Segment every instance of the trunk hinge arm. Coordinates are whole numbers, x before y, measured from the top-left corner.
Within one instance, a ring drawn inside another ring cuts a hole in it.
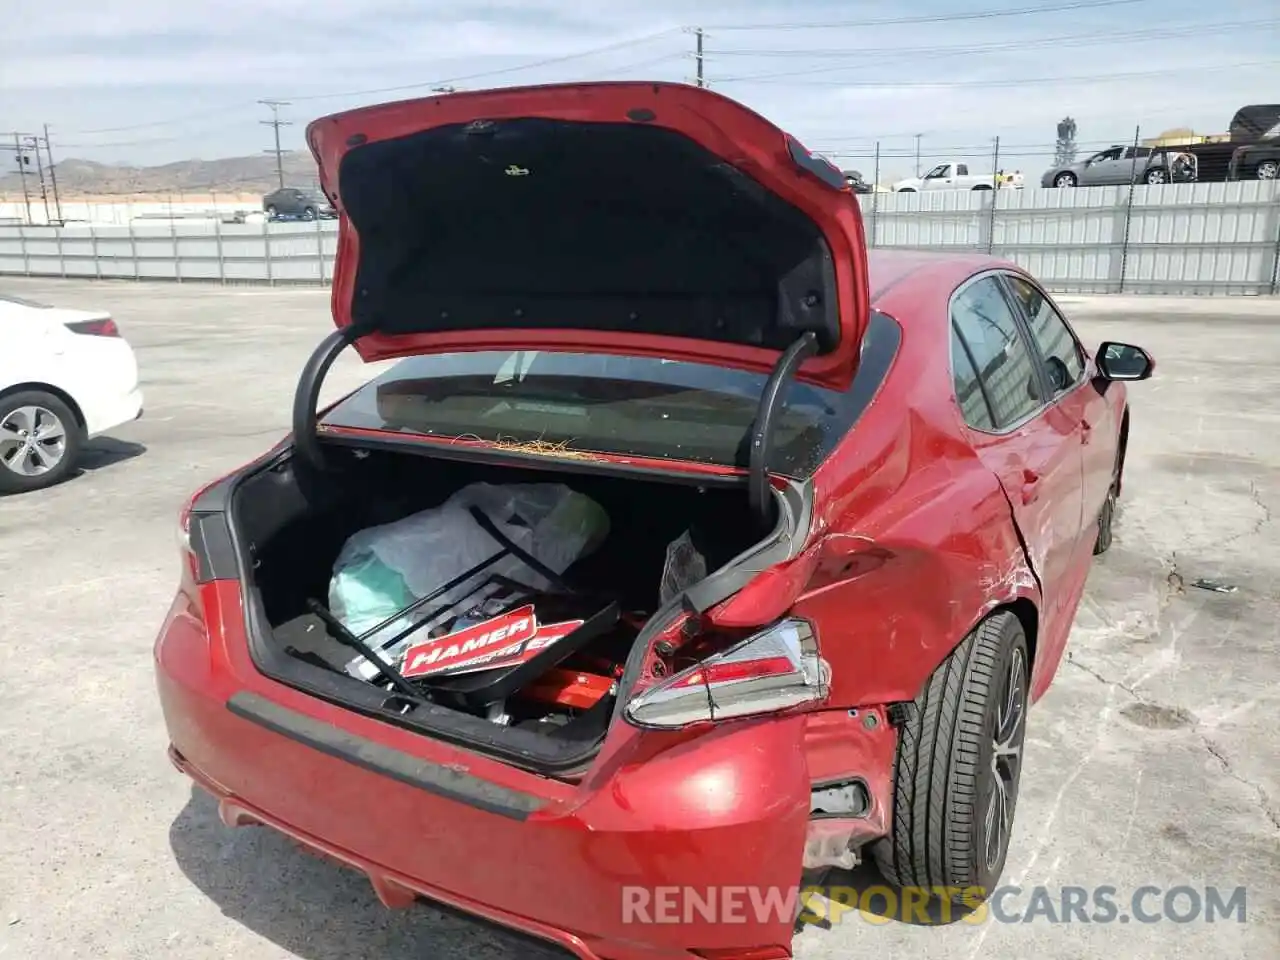
[[[807,331],[789,346],[779,358],[762,392],[753,424],[749,457],[748,495],[751,508],[766,528],[772,523],[770,488],[767,468],[776,413],[781,408],[785,388],[789,385],[800,365],[817,351],[818,342],[815,332]]]
[[[327,373],[339,354],[366,332],[351,325],[334,331],[325,338],[312,353],[300,374],[295,391],[292,418],[293,441],[296,450],[306,462],[316,469],[324,469],[325,465],[323,452],[316,433],[316,413],[321,387]]]

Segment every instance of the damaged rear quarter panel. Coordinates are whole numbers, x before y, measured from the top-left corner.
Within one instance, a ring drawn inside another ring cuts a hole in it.
[[[913,700],[932,672],[980,619],[997,606],[1025,597],[1039,609],[1040,596],[999,481],[960,437],[949,408],[932,409],[934,399],[920,389],[903,408],[892,410],[894,396],[881,397],[872,415],[860,425],[844,458],[834,458],[816,475],[817,502],[824,505],[818,536],[823,557],[794,611],[818,624],[820,648],[832,671],[830,706],[848,707]],[[933,371],[910,380],[927,385],[940,374]]]

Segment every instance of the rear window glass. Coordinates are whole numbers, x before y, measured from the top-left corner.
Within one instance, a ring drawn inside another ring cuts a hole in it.
[[[768,376],[705,364],[598,354],[502,351],[432,355],[405,359],[335,406],[320,421],[326,424],[447,438],[561,446],[567,451],[595,452],[746,467],[748,463],[751,425]],[[797,477],[809,476],[830,453],[865,408],[889,361],[862,364],[853,386],[847,391],[833,391],[792,382],[776,421],[770,471]],[[893,321],[878,316],[864,346],[864,360],[880,325],[880,339],[890,338],[888,359],[896,347],[898,331]]]

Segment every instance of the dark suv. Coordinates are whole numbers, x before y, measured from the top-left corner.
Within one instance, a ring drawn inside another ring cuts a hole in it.
[[[330,219],[336,216],[336,212],[323,195],[316,191],[284,187],[263,196],[263,209],[271,219],[296,217],[305,220]]]

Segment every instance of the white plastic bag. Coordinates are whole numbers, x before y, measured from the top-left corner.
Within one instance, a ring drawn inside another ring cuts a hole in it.
[[[474,505],[508,538],[557,574],[597,548],[608,534],[609,520],[602,508],[591,499],[562,484],[497,485],[478,482],[461,489],[443,504],[390,523],[358,531],[346,541],[335,563],[329,591],[329,607],[350,631],[361,635],[406,606],[396,584],[402,582],[414,599],[426,596],[504,549],[468,512]],[[552,585],[517,557],[509,555],[452,588],[409,617],[401,617],[365,641],[393,663],[411,643],[423,641],[435,627],[427,624],[391,649],[385,647],[396,634],[435,610],[469,597],[475,606],[503,588],[477,592],[477,587],[497,573],[540,591]],[[377,670],[361,656],[349,663],[348,672],[369,679]],[[441,621],[461,611],[449,611]]]

